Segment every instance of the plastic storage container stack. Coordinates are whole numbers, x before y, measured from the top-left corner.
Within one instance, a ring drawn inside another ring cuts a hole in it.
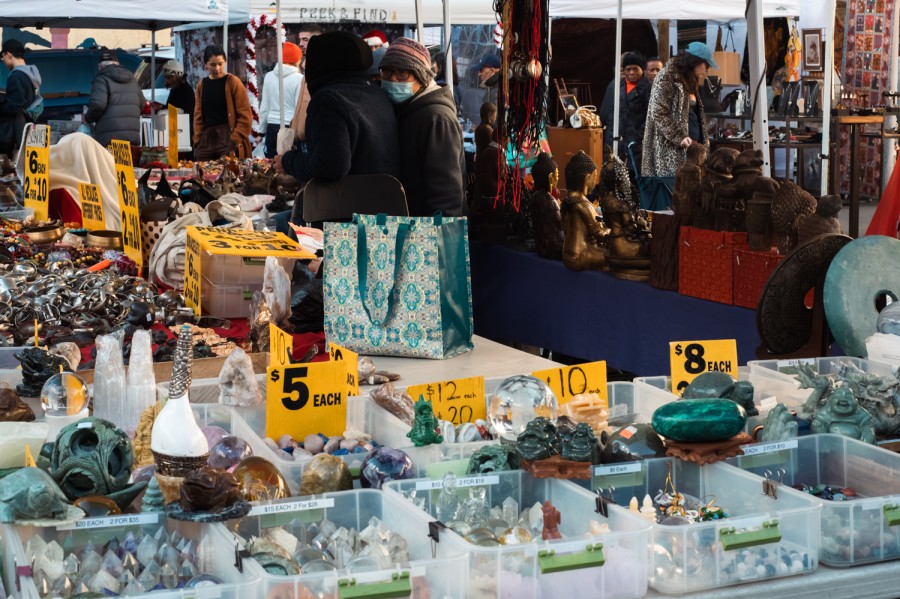
[[[845,567],[900,558],[900,481],[895,474],[900,468],[900,455],[840,435],[820,434],[780,442],[751,445],[745,448],[745,455],[729,461],[733,464],[750,472],[773,479],[785,486],[805,485],[811,489],[828,486],[848,500],[825,500],[821,520],[820,562],[830,566]],[[851,497],[843,494],[845,490],[856,495]]]
[[[286,576],[268,573],[252,558],[244,559],[245,569],[262,578],[262,597],[337,599],[341,597],[412,597],[416,599],[465,599],[466,559],[461,553],[433,558],[431,544],[427,536],[428,518],[409,507],[399,496],[368,489],[361,489],[257,504],[249,515],[237,522],[235,532],[246,542],[253,536],[262,537],[267,529],[284,526],[288,530],[300,525],[315,525],[321,531],[326,518],[336,528],[354,529],[359,533],[369,525],[372,518],[378,518],[390,531],[404,537],[410,562],[381,570],[349,572],[345,569]]]
[[[516,545],[486,546],[475,545],[449,529],[441,530],[436,545],[437,556],[464,554],[468,556],[468,578],[463,595],[468,599],[485,599],[497,597],[514,597],[521,599],[544,597],[587,597],[611,599],[640,598],[647,592],[647,547],[649,540],[649,523],[614,504],[608,507],[608,517],[596,512],[595,496],[569,481],[553,479],[536,479],[522,471],[506,471],[483,476],[459,478],[457,482],[461,503],[473,487],[482,487],[486,492],[486,502],[489,507],[500,506],[508,498],[514,499],[521,510],[547,500],[562,514],[559,530],[564,540],[535,542]],[[388,481],[384,486],[386,495],[405,496],[412,494],[425,501],[424,508],[429,520],[433,520],[442,482],[429,479]],[[590,534],[592,521],[609,524],[610,532],[598,536]],[[416,518],[421,529],[414,534],[423,537],[428,533],[427,523]],[[413,504],[408,504],[406,511],[414,511]]]
[[[604,496],[612,495],[619,505],[628,505],[633,496],[640,501],[648,493],[652,498],[665,489],[692,496],[703,505],[712,503],[726,511],[727,518],[683,525],[653,524],[650,571],[650,585],[661,592],[678,594],[810,572],[817,568],[819,548],[819,527],[822,502],[813,496],[781,486],[774,497],[763,494],[763,479],[725,464],[698,465],[669,458],[660,458],[626,464],[623,472],[595,479],[594,486]]]

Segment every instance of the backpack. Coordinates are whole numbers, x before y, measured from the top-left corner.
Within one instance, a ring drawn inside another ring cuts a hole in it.
[[[40,90],[35,90],[35,99],[25,110],[26,118],[31,122],[36,122],[41,115],[44,109],[44,100],[39,91]]]

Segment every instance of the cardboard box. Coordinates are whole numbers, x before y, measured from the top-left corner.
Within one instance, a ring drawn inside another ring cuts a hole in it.
[[[760,295],[769,277],[784,257],[775,251],[762,252],[736,248],[734,254],[734,267],[733,300],[734,305],[753,309],[757,308]]]
[[[734,249],[747,249],[747,233],[740,233],[708,230],[691,227],[682,227],[680,232],[679,253],[679,294],[733,305],[734,288]]]

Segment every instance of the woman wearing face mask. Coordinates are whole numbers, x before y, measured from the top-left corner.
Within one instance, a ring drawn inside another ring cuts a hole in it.
[[[218,46],[208,46],[204,52],[204,60],[209,76],[199,82],[196,91],[193,138],[195,159],[199,161],[214,160],[222,158],[233,152],[241,159],[249,157],[251,152],[249,140],[252,124],[252,114],[246,89],[239,78],[225,72],[226,58],[224,50]]]
[[[672,58],[659,74],[653,84],[647,113],[643,147],[643,159],[641,171],[642,176],[674,176],[677,169],[686,157],[685,149],[694,143],[709,144],[705,116],[699,90],[710,67],[718,68],[713,59],[713,52],[702,42],[691,42],[684,52]]]
[[[405,188],[410,215],[429,216],[438,211],[450,216],[461,216],[464,197],[463,177],[464,161],[462,136],[455,105],[450,89],[435,84],[431,58],[424,45],[407,38],[399,38],[391,43],[380,63],[381,86],[395,107],[398,124],[401,162],[400,181]]]

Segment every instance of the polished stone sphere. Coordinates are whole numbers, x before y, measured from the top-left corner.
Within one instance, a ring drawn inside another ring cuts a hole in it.
[[[414,478],[416,476],[414,464],[406,453],[398,449],[383,447],[377,447],[370,452],[363,461],[360,470],[360,483],[363,488],[381,489],[383,484],[389,481]]]
[[[211,449],[208,460],[208,464],[212,467],[226,470],[230,469],[246,458],[254,454],[247,441],[239,437],[231,435],[225,437]]]

